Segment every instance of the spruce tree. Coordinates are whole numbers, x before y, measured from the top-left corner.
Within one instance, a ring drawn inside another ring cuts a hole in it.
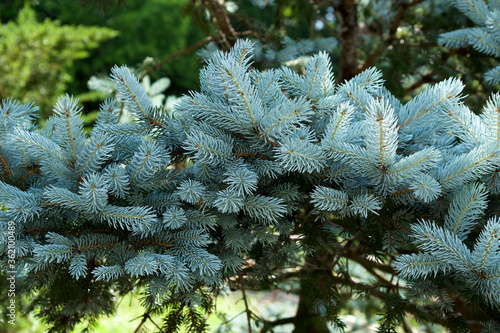
[[[1,102],[0,188],[3,272],[10,271],[8,249],[15,245],[16,290],[31,295],[32,306],[57,331],[65,331],[82,321],[93,323],[116,308],[115,297],[143,287],[144,320],[152,313],[164,313],[162,331],[173,332],[183,324],[190,332],[207,330],[203,312],[211,311],[211,298],[226,283],[239,290],[272,288],[285,279],[300,280],[300,300],[296,317],[289,320],[295,324],[295,332],[327,332],[327,322],[343,327],[340,312],[345,305],[344,293],[383,300],[378,331],[391,332],[406,325],[407,315],[428,323],[437,323],[455,332],[495,332],[500,322],[500,222],[497,216],[500,161],[500,94],[493,94],[479,116],[462,103],[463,83],[453,77],[430,87],[404,105],[384,88],[381,73],[372,67],[339,86],[335,82],[328,54],[321,52],[312,57],[301,75],[286,66],[262,71],[251,68],[253,42],[239,39],[230,52],[214,52],[200,73],[200,90],[182,98],[171,114],[154,107],[141,85],[126,67],[113,67],[110,76],[121,100],[135,117],[134,123],[118,123],[119,103],[107,99],[90,134],[84,133],[76,100],[68,95],[59,99],[52,117],[42,126],[35,125],[36,106],[8,99]],[[375,279],[368,283],[356,281],[348,270],[354,264],[362,266]],[[280,323],[261,320],[265,332]],[[13,233],[16,242],[8,242]],[[249,321],[254,316],[248,308]]]

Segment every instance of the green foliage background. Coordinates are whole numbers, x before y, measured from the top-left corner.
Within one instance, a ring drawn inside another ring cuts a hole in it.
[[[201,0],[128,0],[124,1],[68,0],[5,0],[0,3],[0,18],[3,36],[0,46],[4,53],[0,59],[0,70],[3,77],[0,83],[0,97],[23,97],[23,101],[33,101],[48,115],[55,99],[67,90],[78,96],[88,110],[97,110],[100,99],[94,94],[88,94],[87,82],[92,75],[108,76],[111,66],[126,64],[144,71],[168,56],[216,33]],[[406,8],[397,29],[393,29],[392,25],[402,7],[399,1],[359,1],[360,43],[357,54],[360,69],[374,65],[383,72],[387,87],[397,98],[408,99],[422,89],[423,85],[438,82],[451,76],[462,77],[467,84],[468,103],[475,109],[483,105],[489,94],[498,88],[483,82],[482,73],[496,61],[492,58],[470,49],[455,50],[451,52],[437,44],[438,34],[473,24],[446,1],[428,0]],[[233,26],[240,32],[252,31],[254,37],[278,45],[285,36],[298,40],[314,37],[331,37],[337,35],[340,25],[332,10],[332,1],[318,1],[313,4],[304,0],[282,1],[257,1],[235,0],[230,7],[234,9],[230,16]],[[171,60],[152,74],[152,81],[162,77],[169,77],[172,83],[167,93],[178,96],[197,88],[200,60],[193,51]],[[26,2],[35,12],[21,18],[32,22],[21,27],[15,20]],[[340,72],[340,50],[332,52],[334,72]]]
[[[93,102],[86,106],[86,110],[97,109],[100,101],[94,94],[88,94],[87,82],[92,75],[108,75],[111,67],[116,64],[141,67],[147,57],[153,62],[184,48],[202,38],[205,33],[194,25],[190,17],[184,13],[188,0],[153,0],[149,1],[133,0],[122,3],[109,2],[104,7],[99,3],[85,3],[78,1],[67,1],[55,0],[25,2],[31,6],[32,10],[25,9],[21,12],[26,3],[22,0],[9,0],[0,2],[0,50],[2,54],[0,58],[0,98],[14,97],[23,101],[33,102],[42,109],[45,117],[51,114],[50,109],[58,97],[67,91],[79,96],[82,102]],[[171,94],[180,95],[190,89],[195,89],[198,83],[199,60],[194,53],[175,59],[163,66],[161,71],[156,72],[154,79],[165,76],[175,78],[169,90]]]
[[[38,22],[34,11],[26,5],[19,13],[17,19],[0,26],[0,78],[0,99],[12,97],[25,102],[34,102],[46,114],[58,96],[64,93],[68,87],[68,83],[73,81],[74,61],[90,56],[89,51],[98,47],[100,43],[117,35],[116,31],[108,28],[61,25],[59,22],[46,19],[42,22]]]

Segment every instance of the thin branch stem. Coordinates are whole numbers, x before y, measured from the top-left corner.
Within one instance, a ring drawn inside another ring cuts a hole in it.
[[[210,13],[211,18],[215,29],[219,32],[219,35],[223,42],[229,49],[233,46],[236,41],[236,33],[227,14],[226,9],[223,4],[216,1],[210,0],[206,0],[202,2]]]
[[[218,39],[218,37],[216,36],[209,36],[183,49],[173,53],[164,58],[164,59],[157,64],[151,68],[144,74],[140,77],[139,81],[141,81],[148,75],[158,70],[159,69],[169,61],[173,59],[182,55],[187,54],[200,47],[210,42]]]
[[[273,321],[266,321],[264,322],[264,326],[260,331],[260,333],[264,333],[268,332],[270,328],[272,328],[276,326],[287,325],[285,324],[293,323],[295,319],[295,317],[289,317],[285,318],[281,318]]]
[[[16,184],[17,187],[20,187],[23,182],[30,176],[34,173],[39,174],[40,174],[40,171],[38,167],[37,166],[33,166],[33,167],[28,168],[28,173],[23,176]]]
[[[1,163],[3,167],[6,172],[6,173],[9,178],[13,175],[12,174],[7,164],[1,155],[0,156],[0,163]]]
[[[149,314],[151,310],[150,306],[147,311],[142,315],[142,319],[138,326],[134,331],[134,333],[135,333],[139,332],[141,328],[145,323],[149,317]]]
[[[398,11],[395,16],[395,18],[390,27],[389,32],[389,37],[382,41],[381,45],[372,53],[358,70],[358,73],[372,66],[378,58],[378,57],[382,55],[389,45],[393,44],[396,39],[396,33],[398,28],[401,24],[405,13],[408,8],[415,6],[423,2],[425,0],[415,0],[415,1],[399,6]]]
[[[361,233],[361,232],[359,229],[356,234],[350,239],[347,242],[342,248],[340,252],[335,260],[331,266],[333,270],[342,256],[343,257],[352,245],[354,241]]]
[[[247,316],[248,332],[251,333],[252,333],[251,323],[252,313],[250,309],[249,308],[244,285],[244,280],[242,275],[241,274],[239,275],[240,287],[242,292],[242,296],[244,301],[245,307],[245,311]]]

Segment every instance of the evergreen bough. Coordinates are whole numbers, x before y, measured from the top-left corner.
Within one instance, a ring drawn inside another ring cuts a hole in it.
[[[425,322],[438,323],[455,331],[469,331],[471,322],[492,333],[500,323],[500,221],[497,214],[500,185],[500,94],[493,95],[481,115],[476,115],[462,103],[462,82],[452,78],[433,85],[403,105],[384,88],[381,73],[372,67],[343,84],[335,85],[329,57],[325,52],[313,56],[301,75],[286,67],[261,71],[251,68],[253,42],[240,39],[230,52],[214,52],[200,74],[200,90],[182,98],[171,114],[154,107],[141,85],[126,67],[113,67],[110,75],[120,99],[135,118],[134,123],[118,123],[120,104],[106,99],[92,132],[85,134],[76,100],[69,95],[60,98],[50,119],[41,128],[35,124],[36,106],[3,99],[0,111],[0,201],[4,208],[0,213],[2,270],[7,272],[9,221],[15,221],[17,276],[18,289],[33,295],[32,304],[56,332],[72,328],[80,321],[95,322],[100,315],[114,313],[116,297],[143,286],[142,302],[148,313],[165,313],[162,330],[172,332],[184,324],[192,331],[206,330],[203,311],[211,311],[211,297],[226,283],[243,290],[275,286],[287,276],[300,278],[301,288],[298,314],[307,309],[311,319],[322,318],[343,327],[339,315],[344,303],[341,294],[346,290],[369,297],[379,297],[383,303],[379,332],[394,332],[409,314]],[[358,262],[379,280],[373,283],[361,283],[350,277],[349,262]],[[305,332],[304,323],[295,320],[296,332]]]
[[[470,19],[477,26],[470,28],[464,28],[441,34],[438,41],[440,44],[452,49],[470,46],[477,51],[496,58],[500,57],[500,2],[495,0],[486,2],[483,0],[453,0],[452,3],[456,8]],[[500,65],[484,73],[484,77],[488,83],[495,84],[500,83]]]

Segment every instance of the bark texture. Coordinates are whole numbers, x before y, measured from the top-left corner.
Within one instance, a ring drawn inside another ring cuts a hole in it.
[[[358,21],[358,16],[357,11],[358,5],[355,0],[332,0],[331,5],[333,6],[335,15],[339,25],[338,38],[341,45],[341,52],[340,71],[337,76],[340,84],[356,75],[359,71],[358,64],[358,50],[360,43],[360,31]]]

